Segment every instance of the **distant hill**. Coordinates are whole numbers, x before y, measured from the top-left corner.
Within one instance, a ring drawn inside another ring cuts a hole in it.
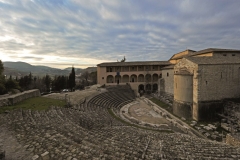
[[[62,69],[53,68],[46,66],[36,66],[23,62],[3,62],[4,68],[4,75],[21,76],[27,75],[31,72],[33,76],[37,76],[41,77],[47,74],[51,76],[60,75],[69,75],[69,72],[70,74],[72,68],[70,67],[62,70]],[[82,73],[86,70],[88,70],[88,72],[92,72],[97,70],[96,67],[88,67],[90,68],[83,69],[79,68],[75,68],[75,72]]]

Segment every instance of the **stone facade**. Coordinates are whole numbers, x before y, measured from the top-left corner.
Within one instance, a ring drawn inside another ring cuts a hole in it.
[[[141,91],[147,92],[149,93],[158,91],[158,79],[161,78],[162,74],[162,68],[166,66],[172,64],[167,61],[147,61],[143,62],[118,62],[102,63],[97,65],[97,74],[98,84],[103,85],[125,85],[127,82],[135,92],[136,93]]]
[[[194,58],[184,58],[175,65],[174,70],[174,103],[173,108],[176,114],[183,117],[187,118],[191,117],[196,120],[210,119],[214,117],[217,112],[221,112],[222,108],[222,100],[229,98],[240,98],[240,63],[235,63],[236,58],[232,58],[228,59],[222,57],[220,58],[208,57],[210,58],[202,57],[196,57]],[[186,72],[193,77],[186,79]],[[188,114],[184,111],[183,107],[187,108]],[[189,115],[189,111],[190,111],[192,115]],[[184,113],[186,114],[181,114],[181,112]],[[212,63],[207,62],[211,61]],[[185,116],[188,115],[188,117]]]
[[[98,84],[115,85],[118,80],[123,84],[129,83],[135,91],[139,91],[141,85],[143,90],[147,90],[147,85],[150,85],[150,91],[153,92],[153,85],[157,86],[158,90],[158,96],[162,97],[166,96],[170,97],[174,95],[173,107],[173,111],[176,115],[190,119],[201,120],[210,119],[214,118],[217,112],[221,112],[222,108],[222,100],[229,98],[240,98],[240,50],[208,48],[200,51],[186,50],[173,55],[168,62],[169,64],[163,61],[147,62],[130,62],[104,63],[98,65]],[[147,66],[153,67],[154,65],[156,70],[146,70]],[[152,80],[147,83],[146,79],[148,73]],[[121,76],[117,78],[116,76],[119,70],[121,72]],[[159,80],[153,80],[154,75]],[[143,76],[143,82],[141,79]]]
[[[161,82],[158,83],[160,84],[159,91],[160,95],[167,96],[173,96],[174,92],[173,85],[173,79],[174,73],[173,68],[163,68],[162,73],[162,77]]]

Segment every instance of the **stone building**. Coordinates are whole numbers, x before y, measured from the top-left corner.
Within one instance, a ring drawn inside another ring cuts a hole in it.
[[[210,119],[214,117],[216,113],[222,111],[222,100],[229,98],[240,98],[240,50],[224,49],[209,48],[200,51],[186,50],[173,55],[168,61],[123,62],[105,63],[98,64],[98,83],[101,84],[112,85],[129,83],[136,92],[140,92],[142,90],[149,92],[154,92],[158,89],[158,94],[162,96],[171,96],[173,100],[173,112],[175,115],[189,119],[201,120]]]
[[[135,92],[143,91],[146,92],[154,92],[158,90],[158,79],[161,78],[162,74],[162,68],[168,65],[170,65],[170,62],[166,61],[146,61],[142,62],[118,62],[102,63],[97,65],[97,78],[98,84],[113,85],[119,85],[128,83]]]
[[[183,55],[176,61],[178,61],[175,65],[173,70],[174,72],[174,84],[169,86],[173,86],[174,93],[173,114],[189,119],[202,120],[210,119],[214,117],[216,113],[221,112],[222,108],[222,100],[230,98],[240,98],[240,50],[216,49],[211,49],[211,48],[196,52],[192,52],[188,54]]]

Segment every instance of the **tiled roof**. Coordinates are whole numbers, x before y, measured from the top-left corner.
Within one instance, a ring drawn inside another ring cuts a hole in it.
[[[191,54],[187,54],[179,56],[178,54],[179,54],[186,51],[195,52],[196,52],[196,51],[188,49],[186,50],[185,50],[181,52],[179,52],[173,55],[169,60],[179,59],[185,57],[189,56]]]
[[[208,65],[215,64],[240,64],[240,57],[236,57],[238,56],[234,57],[217,57],[219,58],[211,57],[187,57],[185,58],[192,62],[198,64],[210,64]]]
[[[103,67],[114,66],[133,66],[148,65],[170,65],[171,63],[167,61],[134,61],[136,62],[132,61],[134,62],[113,62],[101,63],[96,66],[100,66]]]
[[[161,70],[168,69],[173,69],[175,65],[169,65],[160,69],[163,69]]]

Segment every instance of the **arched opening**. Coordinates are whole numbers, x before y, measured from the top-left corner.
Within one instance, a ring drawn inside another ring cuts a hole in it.
[[[138,86],[138,92],[142,95],[144,92],[144,86],[145,85],[141,84]]]
[[[146,90],[149,91],[151,91],[151,84],[147,84],[146,86]]]
[[[123,75],[122,80],[123,83],[128,83],[129,81],[129,76],[127,75]]]
[[[150,74],[146,74],[145,78],[145,82],[151,82],[151,75]]]
[[[112,75],[108,75],[107,78],[107,83],[113,83],[114,81],[114,79]]]
[[[134,73],[132,76],[131,74],[130,81],[131,82],[137,82],[137,77]]]
[[[158,89],[158,84],[154,83],[156,84],[153,84],[153,92],[156,92]]]
[[[120,75],[116,75],[115,78],[115,83],[119,84],[120,82],[121,84],[121,76]]]
[[[141,73],[138,77],[138,82],[144,82],[144,75],[142,74]]]
[[[158,74],[153,74],[152,78],[153,76],[153,82],[157,82],[158,80]]]

